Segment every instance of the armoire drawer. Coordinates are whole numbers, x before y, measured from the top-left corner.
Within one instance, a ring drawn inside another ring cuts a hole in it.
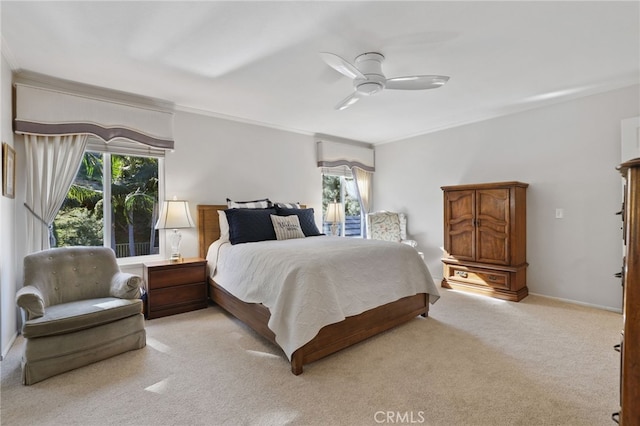
[[[463,283],[488,286],[495,288],[510,289],[510,276],[508,272],[497,271],[484,269],[480,269],[465,267],[461,267],[453,265],[448,265],[447,270],[447,279]]]

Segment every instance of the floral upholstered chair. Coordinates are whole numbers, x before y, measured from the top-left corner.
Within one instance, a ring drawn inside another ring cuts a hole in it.
[[[406,228],[407,221],[405,213],[400,213],[385,211],[380,211],[367,214],[367,239],[372,239],[397,242],[407,244],[415,248],[417,247],[416,241],[407,239]]]

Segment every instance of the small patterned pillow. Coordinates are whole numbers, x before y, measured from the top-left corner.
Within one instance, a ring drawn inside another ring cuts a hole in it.
[[[261,209],[268,208],[272,207],[272,203],[268,198],[250,201],[234,201],[228,198],[227,199],[227,205],[229,209],[233,208],[244,209]]]
[[[271,215],[271,218],[276,236],[278,240],[282,240],[300,238],[305,238],[305,236],[301,229],[299,220],[298,216],[294,215],[288,216],[283,216]]]

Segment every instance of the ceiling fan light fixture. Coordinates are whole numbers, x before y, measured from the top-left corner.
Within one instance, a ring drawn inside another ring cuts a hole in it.
[[[358,85],[356,89],[358,93],[366,96],[370,96],[375,94],[381,91],[384,87],[381,83],[377,82],[370,81],[366,81]]]
[[[420,90],[435,89],[441,87],[449,80],[449,76],[433,75],[415,75],[398,77],[387,79],[382,70],[382,63],[385,59],[383,55],[377,52],[368,52],[355,57],[355,66],[338,55],[327,52],[321,52],[321,56],[326,63],[337,71],[353,80],[354,93],[336,105],[335,109],[342,110],[353,104],[361,97],[375,95],[384,89],[399,90]]]

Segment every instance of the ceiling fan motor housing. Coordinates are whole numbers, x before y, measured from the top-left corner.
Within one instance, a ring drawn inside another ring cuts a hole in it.
[[[358,69],[367,79],[358,79],[354,80],[354,85],[357,92],[363,95],[369,96],[379,92],[384,89],[385,85],[386,79],[382,71],[382,61],[384,61],[384,57],[382,54],[375,52],[370,52],[359,55],[355,59],[355,64]]]

